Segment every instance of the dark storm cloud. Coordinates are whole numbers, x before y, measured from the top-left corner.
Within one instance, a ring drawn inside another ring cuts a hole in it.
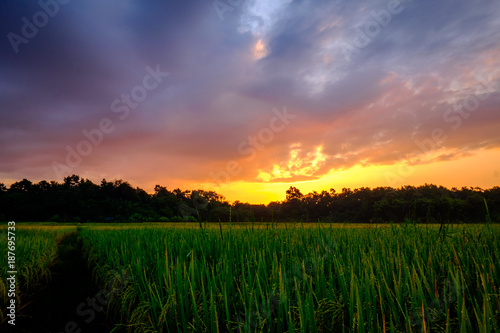
[[[441,160],[458,158],[461,153],[484,147],[497,147],[499,143],[495,128],[500,101],[494,85],[500,81],[498,41],[500,37],[499,3],[491,1],[400,1],[398,14],[391,14],[389,24],[379,24],[379,29],[365,46],[346,53],[345,45],[351,45],[395,0],[360,3],[352,1],[246,1],[220,19],[211,1],[72,1],[58,5],[58,12],[25,44],[19,44],[17,54],[7,36],[12,32],[22,36],[23,16],[31,21],[42,8],[36,1],[9,1],[0,3],[0,176],[4,178],[55,178],[52,162],[64,163],[67,146],[75,147],[84,137],[81,131],[96,128],[104,117],[111,119],[115,128],[75,170],[95,174],[112,174],[120,161],[120,171],[134,175],[145,170],[135,157],[139,155],[155,168],[150,177],[159,177],[160,164],[168,165],[170,178],[206,181],[210,170],[221,168],[231,159],[243,162],[248,157],[237,150],[239,144],[269,125],[273,109],[286,107],[298,117],[272,139],[237,177],[254,181],[258,171],[271,168],[289,158],[291,145],[300,143],[304,155],[322,145],[325,159],[313,174],[295,176],[301,179],[319,176],[332,168],[346,168],[356,164],[389,164],[404,158],[416,149],[415,139],[427,139],[434,128],[446,126],[447,140],[439,147],[449,149],[437,158]],[[443,113],[472,86],[480,85],[478,74],[494,89],[457,131],[449,128],[449,123],[443,123]],[[122,120],[111,109],[112,102],[143,82],[148,66],[171,74]],[[200,167],[187,170],[185,163],[196,163]],[[58,4],[55,0],[41,0],[43,4]]]

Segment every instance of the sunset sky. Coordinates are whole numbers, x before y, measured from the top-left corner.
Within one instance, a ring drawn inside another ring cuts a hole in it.
[[[147,1],[131,0],[52,0],[30,1],[8,0],[0,2],[0,181],[8,185],[22,179],[59,181],[73,173],[94,181],[123,179],[151,193],[157,183],[169,188],[214,190],[231,200],[260,203],[284,199],[286,189],[292,185],[305,192],[344,188],[435,184],[450,187],[475,186],[489,188],[500,184],[500,2],[491,0],[336,1],[248,0]]]

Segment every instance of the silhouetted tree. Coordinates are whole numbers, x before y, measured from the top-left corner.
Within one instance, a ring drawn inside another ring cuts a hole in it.
[[[14,183],[8,188],[0,182],[0,221],[9,221],[108,222],[179,221],[229,221],[229,212],[231,208],[232,222],[242,221],[273,222],[295,221],[314,222],[318,221],[331,222],[402,222],[408,220],[420,223],[463,222],[471,223],[486,222],[490,219],[494,222],[500,221],[500,186],[485,190],[477,187],[447,188],[430,184],[417,187],[409,186],[394,189],[390,187],[364,188],[351,189],[345,188],[339,193],[333,189],[319,192],[313,191],[304,195],[298,188],[292,186],[285,192],[286,198],[281,202],[272,202],[267,205],[257,205],[235,201],[231,206],[223,196],[213,191],[201,190],[185,190],[177,189],[170,191],[164,186],[156,185],[152,195],[142,189],[133,187],[127,182],[121,179],[108,182],[104,178],[99,185],[77,175],[72,175],[64,178],[63,183],[42,181],[34,183],[26,179]]]

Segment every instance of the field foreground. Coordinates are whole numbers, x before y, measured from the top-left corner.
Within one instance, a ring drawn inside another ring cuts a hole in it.
[[[500,284],[500,229],[496,225],[463,226],[391,225],[350,228],[317,224],[277,226],[269,224],[235,226],[214,224],[165,226],[153,225],[111,226],[20,227],[18,261],[20,266],[27,259],[24,270],[32,275],[22,275],[20,290],[27,289],[28,284],[50,276],[50,262],[57,259],[53,256],[59,239],[76,233],[81,241],[83,256],[93,273],[94,279],[102,289],[96,298],[102,308],[115,323],[115,331],[144,332],[328,332],[346,331],[361,332],[445,332],[470,331],[493,332],[500,330],[500,298],[498,288]],[[76,322],[83,331],[92,313],[90,306],[74,310],[80,318]],[[5,305],[5,287],[0,282],[0,298]],[[42,238],[45,242],[31,250]]]

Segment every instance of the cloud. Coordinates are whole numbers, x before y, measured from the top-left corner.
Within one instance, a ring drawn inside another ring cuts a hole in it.
[[[361,2],[343,1],[265,1],[249,0],[224,15],[222,22],[210,2],[73,1],[59,8],[59,12],[15,53],[6,35],[10,32],[21,34],[24,16],[30,20],[41,7],[34,2],[6,1],[0,5],[0,102],[0,178],[55,179],[52,162],[64,163],[68,146],[75,147],[84,137],[81,131],[96,128],[104,117],[111,119],[116,127],[73,171],[93,177],[118,177],[150,183],[152,178],[170,182],[213,182],[210,172],[224,171],[229,161],[237,161],[242,169],[230,180],[256,182],[278,182],[317,179],[335,169],[395,163],[406,160],[412,163],[429,163],[460,158],[481,149],[498,148],[500,141],[498,134],[500,95],[500,51],[496,42],[500,39],[499,3],[489,1],[401,1],[401,12],[391,15],[389,24],[382,25],[367,44],[347,56],[343,47],[354,42],[389,5],[389,1]],[[171,75],[122,121],[111,109],[112,102],[143,82],[146,66],[158,66]],[[286,106],[296,117],[252,158],[238,150],[238,145],[268,126],[274,110]],[[468,116],[447,111],[474,97],[480,102]],[[290,166],[294,143],[300,145],[295,168]],[[435,129],[441,129],[445,138],[429,143]],[[321,147],[321,161],[312,166],[317,147]]]

